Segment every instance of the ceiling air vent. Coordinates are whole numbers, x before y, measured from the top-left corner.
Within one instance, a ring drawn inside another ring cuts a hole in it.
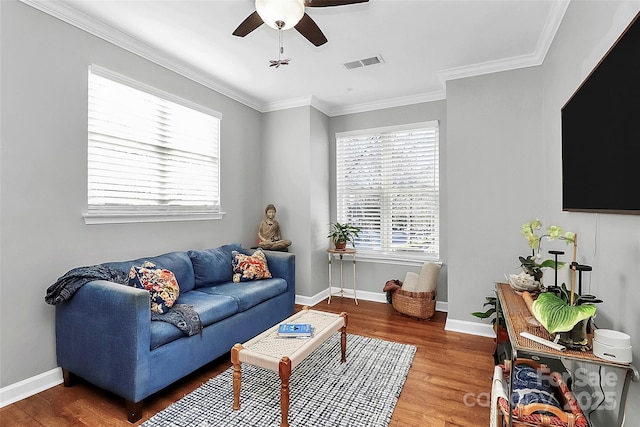
[[[384,61],[381,55],[376,56],[372,57],[354,61],[345,63],[343,64],[345,68],[349,70],[377,64],[384,63]]]

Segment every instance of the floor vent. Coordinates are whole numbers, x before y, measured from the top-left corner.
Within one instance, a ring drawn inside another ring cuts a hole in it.
[[[345,68],[349,70],[377,64],[384,63],[384,61],[381,55],[363,59],[345,63],[343,64]]]

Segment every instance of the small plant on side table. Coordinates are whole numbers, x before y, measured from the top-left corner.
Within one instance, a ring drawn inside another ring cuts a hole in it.
[[[355,248],[355,239],[358,235],[362,228],[346,223],[342,224],[338,222],[330,223],[330,233],[327,237],[331,239],[336,249],[340,250],[345,248],[347,243],[350,242]]]

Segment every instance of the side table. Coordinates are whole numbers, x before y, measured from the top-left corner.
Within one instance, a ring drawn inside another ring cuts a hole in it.
[[[353,269],[353,294],[356,306],[358,304],[356,290],[356,249],[350,249],[338,250],[336,249],[328,249],[328,258],[329,280],[329,291],[328,304],[330,304],[332,295],[344,297],[346,292],[351,290],[345,290],[343,286],[343,264],[344,256],[348,255],[352,257]],[[335,256],[339,256],[340,262],[340,291],[336,293],[332,293],[332,260]]]

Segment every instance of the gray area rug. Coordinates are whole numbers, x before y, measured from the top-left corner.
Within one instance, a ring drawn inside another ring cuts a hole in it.
[[[289,422],[291,427],[346,426],[388,426],[396,403],[405,381],[416,350],[414,346],[348,334],[346,363],[340,364],[340,334],[336,333],[318,348],[293,370],[290,381],[290,399]],[[232,367],[228,369],[143,423],[142,427],[191,426],[214,426],[218,427],[243,426],[267,427],[280,425],[280,381],[277,373],[242,363],[241,410],[233,411]]]

